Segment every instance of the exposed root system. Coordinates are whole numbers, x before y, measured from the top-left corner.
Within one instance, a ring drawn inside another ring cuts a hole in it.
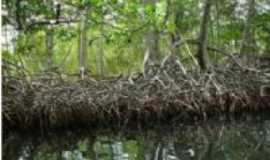
[[[31,81],[22,77],[13,77],[9,75],[3,75],[3,122],[5,128],[32,128],[32,127],[45,129],[50,128],[71,126],[84,124],[85,125],[109,124],[116,123],[120,124],[143,123],[151,121],[184,120],[182,121],[205,119],[215,115],[223,115],[259,111],[270,112],[270,72],[269,68],[259,68],[237,65],[217,66],[213,66],[211,70],[207,72],[201,72],[197,70],[186,70],[177,58],[170,56],[165,59],[161,65],[145,67],[144,73],[132,74],[126,77],[120,76],[115,78],[96,81],[92,78],[86,78],[83,80],[71,81],[70,77],[64,78],[60,76],[45,75],[32,77]]]

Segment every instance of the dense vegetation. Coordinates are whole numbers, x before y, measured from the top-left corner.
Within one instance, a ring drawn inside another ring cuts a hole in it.
[[[242,113],[261,110],[270,111],[270,56],[270,5],[268,0],[222,0],[218,1],[210,0],[113,0],[81,0],[43,1],[5,0],[2,7],[5,12],[2,25],[13,29],[15,41],[6,41],[11,44],[3,49],[3,104],[4,121],[7,126],[24,128],[35,127],[43,128],[96,124],[122,124],[133,123],[137,124],[152,121],[188,120],[206,119],[211,116],[232,113]],[[10,39],[6,33],[6,40]]]
[[[217,1],[211,0],[138,0],[66,0],[58,1],[46,0],[42,1],[4,0],[2,8],[4,12],[2,26],[11,25],[16,35],[14,40],[9,42],[11,46],[3,48],[3,59],[27,70],[30,75],[46,71],[56,71],[64,73],[79,73],[80,69],[84,69],[92,75],[103,75],[125,73],[130,73],[142,70],[146,52],[148,51],[151,59],[156,59],[160,61],[165,56],[171,53],[178,55],[186,66],[193,64],[194,57],[200,57],[200,52],[209,54],[202,57],[203,61],[209,61],[208,56],[211,63],[224,60],[219,52],[223,53],[247,55],[248,54],[257,55],[270,54],[270,5],[268,0],[221,0]],[[205,64],[201,64],[204,69]]]

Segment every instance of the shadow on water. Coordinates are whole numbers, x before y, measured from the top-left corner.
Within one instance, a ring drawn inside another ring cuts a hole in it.
[[[129,129],[124,131],[118,132],[102,129],[104,130],[93,131],[89,130],[73,132],[66,131],[63,133],[49,133],[46,135],[39,135],[12,133],[4,136],[2,149],[3,159],[8,160],[40,159],[59,160],[57,159],[80,160],[86,159],[97,160],[125,160],[130,159],[143,160],[190,160],[194,159],[203,160],[252,160],[256,159],[263,160],[270,158],[270,120],[249,120],[239,121],[223,122],[210,121],[206,123],[190,125],[177,125],[172,127],[164,126],[162,128],[156,127],[152,129],[135,130]]]

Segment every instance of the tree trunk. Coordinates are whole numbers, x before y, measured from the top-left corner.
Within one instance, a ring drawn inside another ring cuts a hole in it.
[[[87,24],[86,13],[86,9],[81,15],[80,19],[79,34],[79,63],[81,79],[84,79],[85,75],[86,66],[87,54]]]
[[[102,78],[104,75],[104,50],[103,46],[104,40],[102,35],[103,33],[103,24],[101,24],[100,30],[101,36],[99,40],[99,48],[98,59],[99,73]]]
[[[160,59],[159,46],[159,32],[155,22],[154,20],[151,25],[144,39],[146,47],[143,64],[144,68],[144,77],[149,78],[153,77],[157,72],[158,70],[158,60]],[[143,1],[146,6],[147,4],[152,6],[153,7],[153,11],[155,14],[155,10],[156,0],[143,0]]]
[[[50,72],[52,70],[53,66],[53,57],[54,41],[54,30],[52,25],[48,25],[46,30],[45,33],[45,42],[47,58],[47,68]],[[48,2],[44,3],[49,6],[50,6],[50,9],[53,10],[53,3],[48,1]],[[16,0],[18,1],[20,0]],[[48,16],[47,18],[49,18]]]
[[[49,71],[53,66],[53,52],[54,44],[52,43],[54,43],[53,39],[54,41],[53,34],[53,29],[51,29],[49,28],[46,32],[46,44],[47,60],[47,64]]]
[[[200,28],[200,32],[198,40],[199,41],[197,55],[199,63],[200,66],[202,70],[207,70],[209,64],[208,59],[207,49],[208,31],[208,24],[209,24],[211,8],[212,4],[212,0],[206,0],[205,3],[203,14],[203,15]]]
[[[154,62],[157,62],[160,57],[159,48],[159,33],[155,26],[152,26],[149,31],[146,38],[146,42],[147,48],[149,52],[149,59]]]
[[[21,0],[16,0],[16,10],[15,15],[16,13],[16,18],[17,26],[18,30],[21,30],[22,29],[21,14]]]
[[[255,14],[255,0],[248,0],[248,10],[247,17],[244,28],[243,37],[242,43],[240,49],[240,54],[245,54],[244,62],[242,63],[246,64],[248,63],[247,56],[250,54],[254,53],[255,51],[256,46],[252,29],[252,25]]]
[[[148,56],[148,60],[152,62],[156,63],[160,57],[159,48],[159,32],[156,26],[155,21],[150,27],[147,33],[146,32],[145,42],[146,46],[146,50],[147,50],[149,55]],[[153,12],[155,12],[155,10],[156,0],[144,0],[144,2],[147,6],[147,4],[152,5],[152,6],[154,10]]]
[[[180,42],[181,38],[180,32],[181,22],[181,21],[183,17],[183,10],[180,10],[176,8],[174,12],[175,12],[174,15],[174,23],[176,28],[175,29],[174,33],[171,34],[171,38],[172,52],[173,55],[179,55]]]

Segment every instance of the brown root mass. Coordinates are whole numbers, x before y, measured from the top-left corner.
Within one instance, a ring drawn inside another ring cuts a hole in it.
[[[39,128],[43,129],[79,125],[116,124],[130,124],[143,123],[152,121],[187,120],[206,119],[212,116],[215,116],[247,112],[262,111],[266,112],[270,111],[270,96],[269,91],[270,85],[270,72],[269,68],[258,68],[238,65],[218,66],[213,66],[209,72],[203,73],[197,70],[186,71],[176,57],[168,57],[161,65],[146,67],[143,73],[133,74],[129,76],[102,80],[97,81],[91,78],[87,78],[83,80],[70,81],[70,77],[66,78],[59,76],[48,75],[36,76],[31,80],[21,77],[13,77],[9,75],[3,75],[3,123],[5,128]]]

